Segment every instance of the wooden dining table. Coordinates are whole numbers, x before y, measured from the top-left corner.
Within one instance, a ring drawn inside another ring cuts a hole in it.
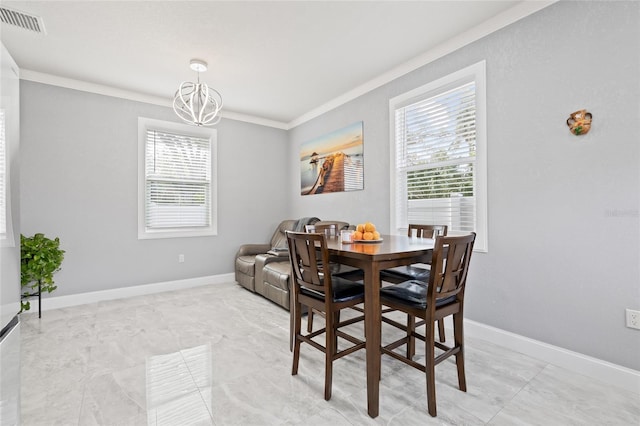
[[[379,413],[379,391],[381,351],[381,314],[380,291],[381,284],[380,271],[387,268],[418,263],[430,263],[434,247],[434,240],[429,238],[422,238],[392,235],[381,235],[381,241],[375,242],[361,242],[343,243],[339,237],[327,238],[327,246],[331,261],[355,267],[364,271],[365,298],[364,306],[365,316],[366,351],[367,395],[368,415],[374,419]]]

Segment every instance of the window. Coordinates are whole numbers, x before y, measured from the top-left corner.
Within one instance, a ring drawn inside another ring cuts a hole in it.
[[[391,229],[404,234],[409,223],[439,224],[448,225],[451,234],[475,231],[477,235],[474,250],[487,252],[486,161],[486,137],[485,62],[483,61],[390,100],[391,144]]]
[[[139,188],[138,237],[142,239],[215,235],[217,230],[216,221],[216,177],[214,168],[216,156],[216,130],[144,118],[139,118]]]

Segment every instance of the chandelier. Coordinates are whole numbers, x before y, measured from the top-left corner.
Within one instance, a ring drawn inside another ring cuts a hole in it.
[[[208,87],[206,83],[200,83],[200,72],[207,71],[207,62],[197,59],[190,60],[190,68],[198,73],[197,83],[189,82],[188,81],[182,82],[175,94],[173,102],[173,108],[178,117],[187,123],[199,126],[212,126],[216,124],[220,121],[221,117],[220,113],[222,105],[222,98],[219,92],[214,89]]]

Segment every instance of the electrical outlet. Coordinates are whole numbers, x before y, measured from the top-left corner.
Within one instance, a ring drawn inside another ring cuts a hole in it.
[[[633,310],[629,309],[626,309],[626,326],[630,328],[640,329],[640,311]]]
[[[178,262],[181,263],[183,263],[185,260],[184,254],[179,254],[178,258]]]

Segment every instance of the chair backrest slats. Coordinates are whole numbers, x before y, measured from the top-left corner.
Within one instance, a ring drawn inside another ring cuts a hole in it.
[[[463,296],[465,287],[469,264],[471,257],[476,234],[472,232],[470,235],[458,236],[437,237],[433,255],[429,285],[427,295],[427,305],[435,306],[435,300],[455,295],[461,300]]]
[[[448,226],[446,225],[435,225],[413,224],[409,224],[408,229],[408,236],[410,237],[415,236],[419,238],[432,238],[435,236],[447,236]]]
[[[286,232],[288,242],[293,275],[292,285],[296,286],[296,291],[301,286],[311,290],[323,293],[328,293],[331,297],[331,279],[330,274],[322,274],[322,268],[323,264],[328,264],[328,252],[324,234],[308,233],[304,233],[288,231]]]
[[[305,231],[308,233],[319,233],[329,237],[333,237],[337,236],[338,231],[337,230],[337,226],[334,222],[329,224],[305,225]]]

